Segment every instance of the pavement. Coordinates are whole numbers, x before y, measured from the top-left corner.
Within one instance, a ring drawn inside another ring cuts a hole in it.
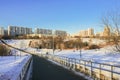
[[[66,69],[64,69],[64,68],[54,64],[51,62],[45,59],[35,55],[33,55],[33,71],[32,80],[85,80],[83,77],[76,75],[70,71]]]

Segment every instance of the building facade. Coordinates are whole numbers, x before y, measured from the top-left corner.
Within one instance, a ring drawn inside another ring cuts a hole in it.
[[[52,30],[48,29],[45,29],[35,28],[35,34],[40,34],[46,36],[51,36],[52,34]]]
[[[94,29],[92,28],[90,28],[86,30],[81,30],[79,33],[80,36],[83,37],[89,37],[94,36]]]
[[[94,29],[93,28],[89,28],[88,31],[88,36],[94,36]]]
[[[8,26],[8,35],[12,36],[16,36],[19,35],[17,36],[21,35],[32,34],[32,28],[21,27],[15,26]]]
[[[59,30],[55,30],[54,33],[55,37],[56,36],[66,37],[67,36],[67,32],[65,31]]]
[[[2,27],[0,27],[0,35],[2,35],[3,37],[4,33],[4,28]]]

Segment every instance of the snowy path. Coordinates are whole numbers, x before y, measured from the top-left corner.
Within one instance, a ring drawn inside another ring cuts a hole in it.
[[[33,79],[31,80],[86,80],[82,77],[78,76],[67,70],[59,66],[55,65],[52,63],[44,59],[37,56],[33,56]]]

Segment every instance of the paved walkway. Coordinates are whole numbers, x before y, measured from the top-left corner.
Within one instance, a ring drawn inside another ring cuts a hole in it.
[[[86,80],[84,78],[73,74],[72,72],[61,67],[53,64],[50,62],[44,59],[37,56],[33,55],[33,76],[32,80]]]

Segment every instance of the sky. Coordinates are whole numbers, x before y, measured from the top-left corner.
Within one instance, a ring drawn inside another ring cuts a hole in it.
[[[111,10],[120,8],[120,0],[0,0],[0,27],[4,27],[7,28],[9,24],[10,25],[17,26],[29,27],[34,29],[35,28],[42,28],[56,30],[64,30],[71,34],[79,32],[81,30],[85,30],[89,28],[94,28],[94,31],[101,31],[103,27],[99,26],[102,24],[101,21],[102,16],[108,11],[112,11]]]

